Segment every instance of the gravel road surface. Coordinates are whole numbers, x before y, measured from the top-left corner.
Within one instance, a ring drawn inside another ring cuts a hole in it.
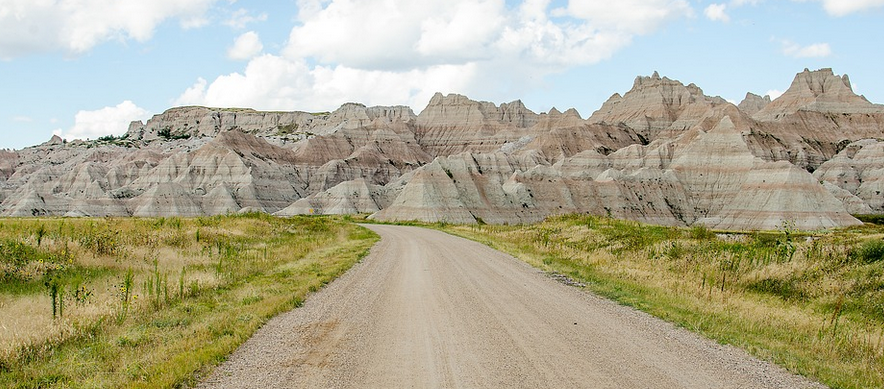
[[[630,308],[624,307],[562,283],[515,259],[480,244],[435,231],[413,227],[370,225],[383,238],[359,265],[308,299],[304,306],[270,320],[207,379],[199,388],[726,388],[801,388],[822,386],[758,360],[733,347],[722,346]]]

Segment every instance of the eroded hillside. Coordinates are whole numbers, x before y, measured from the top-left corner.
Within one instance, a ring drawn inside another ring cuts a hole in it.
[[[557,213],[592,213],[667,225],[703,225],[726,229],[775,229],[787,221],[804,230],[859,224],[850,213],[884,213],[884,108],[853,93],[848,77],[824,70],[799,72],[788,91],[775,100],[750,94],[737,106],[717,97],[706,96],[699,87],[657,75],[637,78],[631,91],[614,95],[586,120],[574,110],[533,113],[519,101],[497,105],[460,96],[436,94],[418,115],[407,107],[371,107],[350,103],[328,113],[279,112],[180,106],[155,116],[146,123],[134,122],[122,138],[66,142],[56,137],[44,144],[0,155],[0,214],[7,216],[188,216],[260,211],[281,215],[308,214],[372,213],[375,219],[504,223],[534,222]]]

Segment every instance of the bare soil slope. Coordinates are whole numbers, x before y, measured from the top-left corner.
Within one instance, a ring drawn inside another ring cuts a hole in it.
[[[310,298],[303,307],[274,318],[199,387],[204,388],[392,388],[396,387],[527,388],[555,387],[568,388],[797,388],[821,386],[750,357],[742,351],[712,342],[647,315],[559,283],[518,260],[477,243],[430,230],[397,226],[368,226],[383,237],[368,257],[344,276]]]

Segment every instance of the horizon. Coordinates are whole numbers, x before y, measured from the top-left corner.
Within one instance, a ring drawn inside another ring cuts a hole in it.
[[[142,4],[104,0],[73,8],[62,2],[0,5],[0,81],[4,86],[4,104],[0,104],[0,149],[18,149],[43,143],[55,134],[69,140],[125,134],[129,122],[146,119],[179,106],[239,107],[265,111],[331,112],[349,101],[371,106],[406,105],[419,115],[434,93],[458,94],[497,105],[518,100],[535,113],[575,108],[585,120],[613,94],[626,94],[636,76],[659,75],[700,87],[705,93],[738,104],[748,92],[776,99],[802,70],[832,68],[836,75],[849,75],[854,92],[877,104],[884,102],[884,80],[878,77],[881,54],[864,43],[884,38],[884,29],[876,27],[884,12],[884,0],[765,1],[629,0],[613,4],[592,0],[391,1],[386,3],[302,0],[266,4],[253,0],[196,0]]]
[[[194,105],[180,105],[170,107],[161,112],[153,114],[146,120],[141,120],[142,124],[156,116],[162,115],[171,110],[183,108],[203,108],[211,110],[249,110],[257,112],[279,112],[332,113],[347,105],[359,105],[369,108],[383,108],[404,107],[408,108],[418,117],[428,106],[433,97],[431,96],[427,103],[418,111],[411,106],[403,104],[383,105],[369,105],[355,101],[345,102],[335,108],[322,111],[293,110],[289,111],[271,110],[262,110],[251,107],[235,106],[222,107],[218,106]],[[558,107],[554,106],[542,111],[536,111],[526,105],[527,109],[536,115],[549,114],[554,108],[561,113],[574,109],[583,120],[587,120],[604,105],[602,103],[588,114],[584,114],[574,107]],[[490,101],[473,99],[468,95],[456,92],[444,93],[439,91],[433,94],[441,94],[444,98],[452,95],[461,96],[476,102],[485,103],[491,103],[498,107],[504,104],[519,102],[525,105],[524,101],[518,98],[510,101]],[[670,78],[660,73],[659,78],[667,79],[678,82],[685,86],[693,84],[702,90],[707,97],[724,99],[722,96],[705,94],[703,87],[690,82]],[[755,94],[761,97],[770,97],[772,102],[782,96],[785,90],[775,96],[768,94]],[[796,74],[796,76],[804,71],[820,71],[832,68],[808,69],[806,68]],[[611,97],[618,95],[622,96],[632,90],[631,88],[627,91],[611,93]],[[741,101],[734,101],[725,99],[727,103],[737,106]],[[841,77],[850,75],[834,73],[835,76]],[[637,75],[634,79],[651,76]],[[869,101],[874,104],[882,104]]]

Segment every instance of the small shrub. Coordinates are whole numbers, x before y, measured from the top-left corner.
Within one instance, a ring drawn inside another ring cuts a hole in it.
[[[121,249],[118,234],[120,233],[105,229],[104,229],[99,231],[91,231],[81,237],[80,244],[84,247],[91,249],[95,255],[104,256],[113,256],[121,253]]]
[[[298,124],[296,123],[292,123],[290,124],[282,125],[278,125],[277,128],[277,135],[280,136],[288,135],[293,133],[298,130]]]
[[[704,225],[698,224],[691,227],[690,231],[690,235],[691,239],[700,240],[710,240],[716,237],[715,233],[710,230]]]
[[[680,243],[676,241],[671,241],[667,246],[665,250],[665,255],[672,260],[676,260],[680,259],[686,255],[687,251]]]
[[[174,133],[170,127],[166,127],[158,130],[157,135],[168,140],[189,139],[191,134],[181,133]]]
[[[856,258],[866,263],[873,263],[884,260],[884,240],[871,240],[865,242],[855,250],[855,256]]]
[[[128,134],[125,134],[118,137],[111,134],[111,135],[102,136],[97,139],[98,142],[114,143],[114,142],[126,139],[128,136]]]
[[[746,288],[751,291],[777,296],[787,300],[798,299],[802,299],[806,298],[805,293],[795,284],[795,280],[785,280],[773,278],[766,278],[749,283]]]
[[[884,215],[876,214],[870,215],[854,215],[856,218],[865,223],[875,224],[880,225],[884,225]]]
[[[40,224],[36,232],[37,240],[37,247],[41,246],[42,242],[43,239],[47,232],[45,226],[42,224]]]
[[[55,319],[63,314],[64,286],[57,277],[49,277],[45,283],[51,300],[52,308],[52,318]]]

